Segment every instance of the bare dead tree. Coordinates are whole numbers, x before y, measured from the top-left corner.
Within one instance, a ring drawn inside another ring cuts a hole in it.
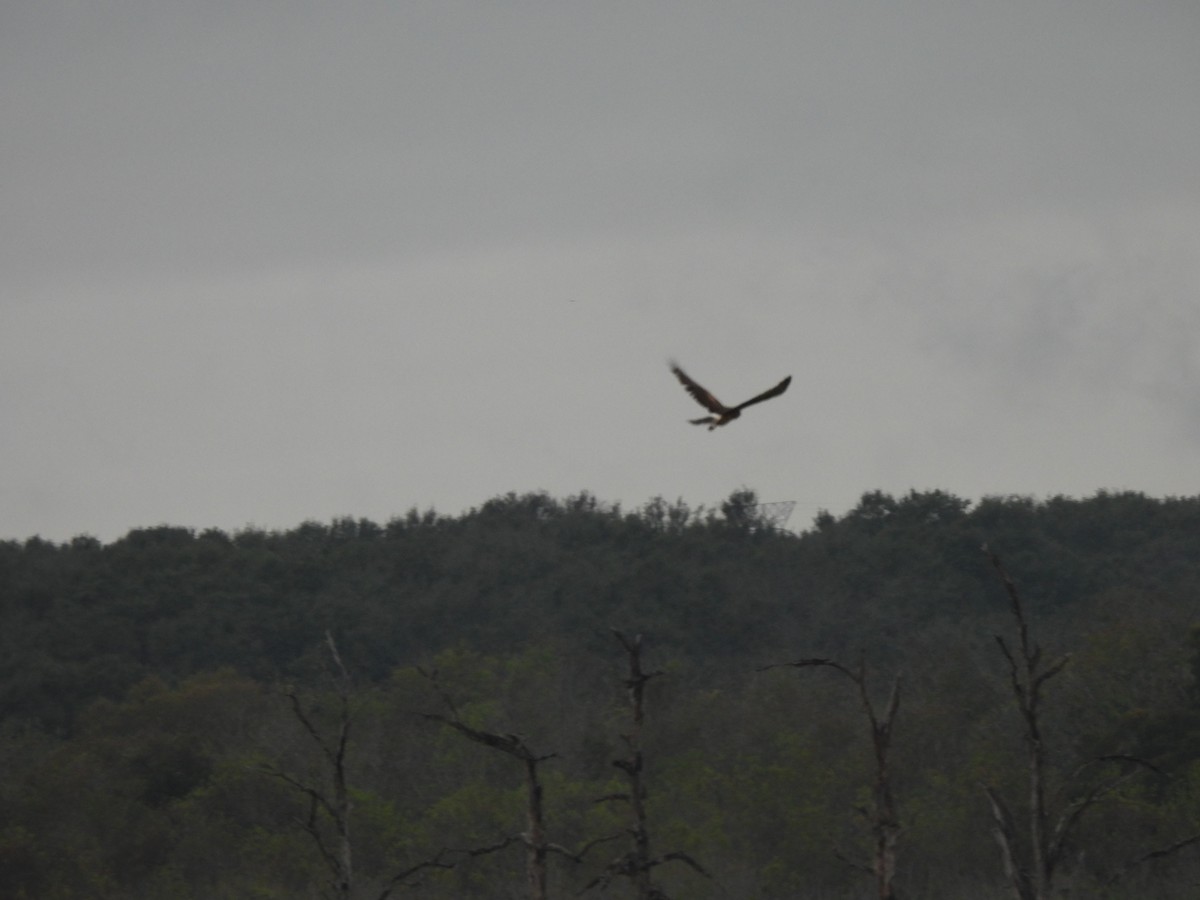
[[[891,784],[889,757],[894,725],[900,702],[900,677],[894,679],[888,700],[881,714],[877,711],[869,693],[865,658],[860,658],[857,668],[852,669],[835,660],[823,658],[806,658],[794,662],[763,666],[759,671],[783,667],[805,668],[814,667],[827,667],[839,672],[853,682],[857,688],[862,706],[870,725],[875,765],[875,779],[873,787],[871,808],[864,811],[870,826],[874,844],[873,862],[870,866],[854,865],[874,876],[880,900],[899,900],[894,885],[896,863],[896,848],[902,830]]]
[[[1045,751],[1040,720],[1043,689],[1047,682],[1061,672],[1070,661],[1070,654],[1064,655],[1048,665],[1043,665],[1042,650],[1030,637],[1028,624],[1019,592],[997,556],[984,545],[984,550],[1006,590],[1017,631],[1017,646],[1012,648],[1002,635],[994,636],[1007,664],[1011,690],[1023,722],[1029,795],[1029,828],[1027,857],[1022,856],[1017,830],[1010,810],[992,787],[983,785],[993,813],[994,827],[993,832],[1001,851],[1005,873],[1018,900],[1043,900],[1048,897],[1069,829],[1065,821],[1060,821],[1060,828],[1051,829],[1046,803],[1045,768]],[[1082,808],[1072,821],[1077,821]]]
[[[518,760],[523,766],[526,788],[526,832],[508,838],[488,851],[501,849],[517,840],[526,847],[526,870],[531,900],[547,900],[547,859],[549,854],[556,853],[575,861],[580,861],[591,845],[578,852],[573,852],[560,845],[548,841],[543,804],[543,790],[538,771],[540,764],[555,757],[558,754],[536,754],[520,735],[509,733],[502,734],[473,728],[462,721],[452,700],[439,684],[436,673],[417,668],[433,685],[450,714],[422,713],[423,718],[443,723],[473,741],[500,751]]]
[[[331,633],[326,631],[325,641],[333,667],[330,673],[336,699],[334,721],[331,728],[320,728],[294,688],[284,691],[296,719],[318,749],[323,763],[324,777],[313,780],[300,777],[273,765],[263,767],[266,773],[281,780],[307,799],[307,815],[300,823],[312,839],[329,873],[331,890],[326,895],[346,900],[354,895],[355,889],[350,822],[352,807],[347,776],[347,754],[353,718],[352,701],[352,682]],[[387,900],[396,888],[417,886],[428,871],[455,868],[454,857],[476,856],[492,850],[486,848],[478,850],[441,850],[432,857],[395,873],[376,895],[376,900]]]
[[[1066,654],[1045,665],[1041,648],[1032,640],[1019,591],[999,559],[985,544],[983,549],[1005,589],[1017,631],[1017,642],[1014,648],[1000,634],[994,637],[1007,664],[1011,691],[1022,719],[1028,784],[1028,834],[1024,846],[1012,811],[992,785],[982,785],[992,811],[994,836],[1000,848],[1004,869],[1016,900],[1050,900],[1056,876],[1065,857],[1069,841],[1087,812],[1099,803],[1113,797],[1123,785],[1146,771],[1159,772],[1152,764],[1129,755],[1109,755],[1082,764],[1067,782],[1076,782],[1083,772],[1098,764],[1116,764],[1118,773],[1098,781],[1069,800],[1064,800],[1056,817],[1051,814],[1047,798],[1045,748],[1042,734],[1041,707],[1044,686],[1067,666],[1071,654]],[[1169,855],[1200,841],[1198,834],[1144,855],[1119,869],[1116,878],[1143,862]]]
[[[308,812],[301,824],[312,839],[329,873],[332,897],[351,898],[354,885],[350,831],[351,804],[346,777],[346,755],[353,716],[351,709],[351,682],[331,634],[327,630],[325,638],[333,665],[332,680],[337,701],[335,719],[331,734],[326,734],[317,725],[294,689],[284,691],[295,717],[317,748],[324,762],[327,783],[310,781],[273,766],[264,767],[267,773],[283,781],[307,799]]]
[[[645,716],[644,695],[646,683],[664,674],[660,671],[645,672],[641,659],[642,635],[630,639],[617,629],[611,629],[627,654],[629,674],[624,683],[628,693],[631,715],[631,728],[620,736],[627,747],[627,755],[612,763],[626,775],[629,790],[600,797],[596,802],[621,802],[629,805],[632,821],[626,832],[632,837],[632,848],[609,863],[604,871],[585,887],[579,894],[585,893],[594,887],[607,888],[616,877],[624,877],[631,882],[638,900],[670,900],[652,880],[653,869],[667,862],[680,861],[708,878],[708,872],[690,855],[680,852],[670,852],[657,857],[652,854],[646,809],[647,791],[643,776],[644,764],[642,745],[642,730]]]

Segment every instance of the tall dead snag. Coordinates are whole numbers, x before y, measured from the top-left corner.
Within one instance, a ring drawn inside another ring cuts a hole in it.
[[[1044,685],[1064,669],[1070,659],[1069,653],[1043,667],[1041,648],[1031,640],[1019,592],[997,556],[984,545],[983,549],[1005,588],[1017,630],[1017,644],[1015,651],[1002,636],[996,634],[995,639],[1007,663],[1011,690],[1023,722],[1029,795],[1029,835],[1027,859],[1022,860],[1015,824],[1009,810],[993,788],[984,786],[993,813],[995,837],[1000,847],[1005,871],[1015,896],[1020,900],[1043,900],[1048,897],[1069,827],[1062,821],[1056,839],[1050,827],[1046,803],[1045,768],[1045,750],[1041,731],[1040,710]]]
[[[660,671],[644,672],[641,660],[642,635],[630,639],[617,629],[611,629],[627,654],[629,674],[624,683],[627,690],[631,709],[631,726],[628,732],[620,735],[628,750],[627,756],[613,761],[613,765],[625,773],[629,788],[627,792],[614,793],[600,798],[596,802],[616,801],[628,804],[632,814],[632,822],[627,831],[632,838],[633,845],[631,850],[611,861],[603,872],[579,893],[585,893],[594,887],[606,888],[616,876],[627,878],[633,886],[638,900],[670,900],[652,880],[652,871],[664,863],[675,860],[685,863],[701,874],[708,875],[704,868],[686,853],[670,852],[657,857],[651,854],[646,808],[647,791],[643,777],[642,729],[644,720],[644,694],[646,683],[664,673]]]
[[[558,853],[576,861],[581,859],[582,853],[573,853],[561,846],[547,841],[543,801],[543,791],[538,772],[539,764],[555,757],[554,753],[540,755],[534,752],[519,735],[508,733],[502,734],[476,729],[462,722],[454,703],[438,684],[436,673],[418,669],[435,687],[450,714],[424,713],[422,718],[440,722],[454,729],[473,741],[498,750],[520,761],[524,770],[527,797],[526,812],[527,827],[525,832],[508,838],[484,851],[474,851],[473,855],[501,849],[518,840],[526,847],[526,868],[531,900],[547,900],[547,858],[550,853]]]
[[[868,691],[865,659],[860,658],[857,669],[852,669],[834,660],[822,658],[809,658],[792,662],[763,667],[760,671],[782,667],[806,668],[811,667],[826,667],[836,670],[851,680],[858,689],[861,703],[870,725],[875,765],[875,779],[872,795],[872,807],[866,813],[874,843],[874,853],[872,866],[859,866],[874,876],[880,900],[897,900],[898,896],[893,885],[896,865],[896,847],[902,830],[900,824],[890,779],[889,756],[894,723],[898,711],[900,696],[900,678],[895,679],[886,705],[881,716],[877,711]]]
[[[315,783],[292,775],[275,767],[267,767],[266,771],[289,785],[307,798],[308,810],[302,826],[312,838],[329,873],[333,898],[351,898],[353,889],[352,846],[350,836],[350,818],[351,806],[346,775],[346,755],[352,721],[351,702],[351,682],[331,635],[327,630],[325,638],[334,668],[331,675],[337,701],[335,723],[330,735],[324,734],[306,710],[295,690],[285,692],[297,720],[319,750],[327,771],[327,778]]]
[[[324,638],[334,667],[330,674],[337,700],[332,730],[320,728],[294,689],[286,691],[294,716],[319,750],[326,776],[315,781],[295,776],[275,766],[264,767],[267,773],[283,781],[307,799],[308,811],[302,822],[305,831],[311,836],[330,875],[330,889],[325,895],[347,900],[352,897],[355,889],[350,824],[352,807],[347,777],[347,754],[353,717],[352,704],[352,681],[342,661],[332,635],[327,631]],[[475,855],[485,851],[452,851],[443,849],[434,856],[395,873],[376,896],[376,900],[387,900],[397,887],[417,885],[426,870],[454,868],[454,863],[448,860],[452,853]]]
[[[1113,796],[1127,782],[1146,771],[1159,771],[1145,760],[1125,755],[1104,756],[1081,765],[1067,782],[1072,782],[1095,764],[1116,765],[1119,774],[1098,782],[1064,804],[1053,822],[1047,798],[1045,748],[1042,735],[1041,708],[1044,686],[1070,663],[1069,653],[1048,664],[1043,664],[1041,648],[1032,640],[1019,591],[999,559],[985,544],[983,549],[1005,589],[1017,631],[1017,642],[1014,648],[1000,634],[994,637],[1007,664],[1011,690],[1023,723],[1028,785],[1028,835],[1023,847],[1016,819],[1003,799],[991,785],[982,785],[993,815],[993,833],[1001,851],[1003,866],[1016,900],[1048,900],[1052,895],[1055,877],[1065,857],[1069,841],[1083,817],[1095,805]],[[1199,834],[1145,855],[1119,870],[1120,874],[1143,862],[1167,856],[1200,840]]]

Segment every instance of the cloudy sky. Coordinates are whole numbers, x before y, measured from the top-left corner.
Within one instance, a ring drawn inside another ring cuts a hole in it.
[[[588,492],[630,508],[656,495],[713,505],[744,484],[766,501],[797,500],[791,525],[803,528],[821,507],[841,515],[867,490],[1086,496],[1103,489],[1195,496],[1200,485],[1200,7],[1192,0],[1040,2],[516,2],[73,2],[0,3],[0,538],[96,536],[108,541],[139,525],[285,528],[346,515],[383,521],[414,506],[455,514],[507,491]],[[793,375],[791,391],[711,434],[684,421],[702,413],[666,370],[670,357],[731,404]]]

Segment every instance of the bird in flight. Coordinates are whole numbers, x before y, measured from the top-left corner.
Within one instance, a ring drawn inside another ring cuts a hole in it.
[[[694,425],[708,424],[710,431],[739,417],[743,409],[757,403],[779,396],[786,391],[791,381],[791,376],[787,377],[774,387],[734,407],[726,407],[704,388],[692,379],[675,363],[671,363],[671,370],[690,395],[713,414],[702,418],[689,420]]]

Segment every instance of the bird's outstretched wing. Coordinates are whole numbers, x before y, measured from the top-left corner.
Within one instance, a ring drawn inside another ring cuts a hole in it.
[[[788,376],[775,386],[769,390],[755,397],[740,404],[733,408],[739,411],[754,404],[773,398],[780,395],[785,392],[790,384],[792,377]]]
[[[671,370],[690,395],[699,403],[711,412],[721,414],[730,411],[708,391],[692,379],[676,364],[671,364]],[[750,402],[751,403],[768,398],[766,394]],[[707,421],[707,419],[698,420],[699,424]],[[775,392],[782,392],[781,388],[775,388]],[[786,383],[781,387],[786,390]]]

